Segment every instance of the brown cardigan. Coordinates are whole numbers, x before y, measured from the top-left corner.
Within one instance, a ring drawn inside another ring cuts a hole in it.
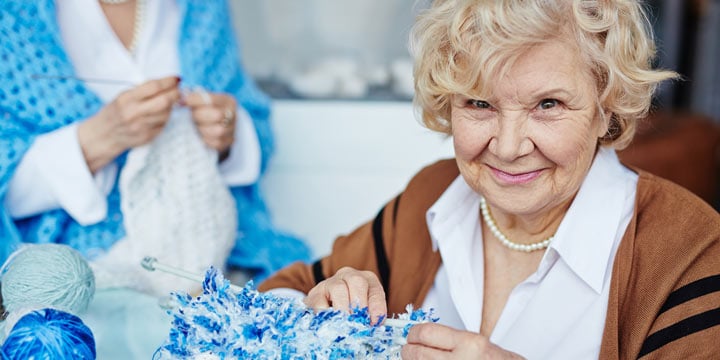
[[[639,174],[635,211],[621,242],[614,262],[607,315],[600,355],[600,359],[633,359],[720,358],[720,215],[707,204],[688,191],[672,183],[637,169]],[[360,227],[350,234],[336,239],[331,254],[310,265],[295,262],[258,286],[261,291],[279,287],[294,288],[306,293],[320,281],[346,266],[375,272],[385,286],[389,313],[404,313],[407,303],[419,308],[430,289],[441,261],[439,253],[433,251],[424,214],[459,174],[455,160],[443,160],[425,168],[412,179],[402,194],[388,203],[373,221]]]

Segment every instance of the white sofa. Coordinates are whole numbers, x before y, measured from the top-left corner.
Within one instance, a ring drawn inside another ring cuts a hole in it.
[[[273,105],[273,126],[276,137],[276,152],[262,181],[262,185],[268,206],[278,227],[293,233],[307,241],[316,256],[322,256],[328,252],[333,241],[338,235],[348,233],[361,224],[372,219],[384,204],[402,190],[411,176],[424,166],[438,159],[452,156],[452,139],[426,129],[421,125],[410,102],[332,101],[290,101],[276,100]]]

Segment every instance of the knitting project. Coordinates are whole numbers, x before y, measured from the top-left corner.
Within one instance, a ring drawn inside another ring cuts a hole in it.
[[[206,271],[202,295],[195,298],[183,293],[175,294],[176,307],[168,312],[174,317],[169,337],[153,356],[153,360],[182,359],[281,359],[288,360],[319,359],[399,359],[401,346],[404,342],[411,324],[401,328],[382,325],[371,325],[367,308],[357,309],[351,314],[332,309],[316,312],[306,306],[298,299],[283,298],[254,290],[251,281],[238,291],[233,290],[217,269],[211,268]],[[414,309],[408,304],[407,313],[398,315],[400,319],[422,322],[437,321],[432,313]]]
[[[201,289],[198,283],[162,273],[150,273],[141,268],[140,263],[145,256],[152,256],[164,263],[193,272],[201,273],[211,265],[223,267],[236,238],[237,214],[234,200],[224,183],[217,167],[217,153],[204,144],[193,123],[189,109],[177,107],[160,135],[149,144],[130,151],[124,170],[120,178],[121,203],[126,231],[126,237],[118,242],[102,257],[92,263],[99,288],[124,286],[136,288],[159,296],[168,295],[171,291],[180,289],[197,293]]]

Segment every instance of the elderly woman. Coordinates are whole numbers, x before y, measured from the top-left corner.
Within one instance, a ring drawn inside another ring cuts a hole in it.
[[[637,169],[622,166],[614,152],[631,142],[637,123],[647,114],[655,86],[675,73],[650,69],[654,47],[641,5],[635,1],[487,1],[437,0],[419,18],[413,33],[416,99],[426,127],[452,135],[456,157],[427,167],[412,179],[402,194],[389,202],[371,222],[335,242],[331,254],[310,266],[295,264],[263,283],[259,289],[292,288],[308,294],[304,301],[313,308],[367,306],[372,316],[403,312],[406,304],[435,309],[440,323],[412,326],[403,353],[403,358],[534,358],[539,359],[678,358],[692,354],[707,359],[718,352],[720,287],[720,215],[684,188]]]

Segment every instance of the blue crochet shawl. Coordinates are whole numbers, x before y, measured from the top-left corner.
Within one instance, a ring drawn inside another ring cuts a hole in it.
[[[23,242],[68,244],[90,258],[106,250],[125,234],[117,184],[108,197],[108,216],[103,222],[82,227],[61,208],[20,220],[12,219],[2,204],[11,178],[19,162],[37,136],[88,117],[98,111],[103,105],[100,99],[81,82],[72,80],[33,80],[33,74],[61,75],[74,74],[74,69],[61,45],[54,0],[3,0],[0,4],[0,117],[0,263]],[[223,0],[177,0],[182,16],[179,44],[181,75],[186,86],[200,85],[210,91],[232,93],[252,117],[260,141],[264,170],[274,147],[269,120],[269,100],[242,69],[227,3]],[[258,280],[294,260],[309,260],[309,250],[300,240],[275,230],[256,183],[256,185],[230,188],[236,200],[239,217],[238,238],[228,261],[229,265],[254,271]],[[115,160],[121,167],[124,163],[124,155]]]

